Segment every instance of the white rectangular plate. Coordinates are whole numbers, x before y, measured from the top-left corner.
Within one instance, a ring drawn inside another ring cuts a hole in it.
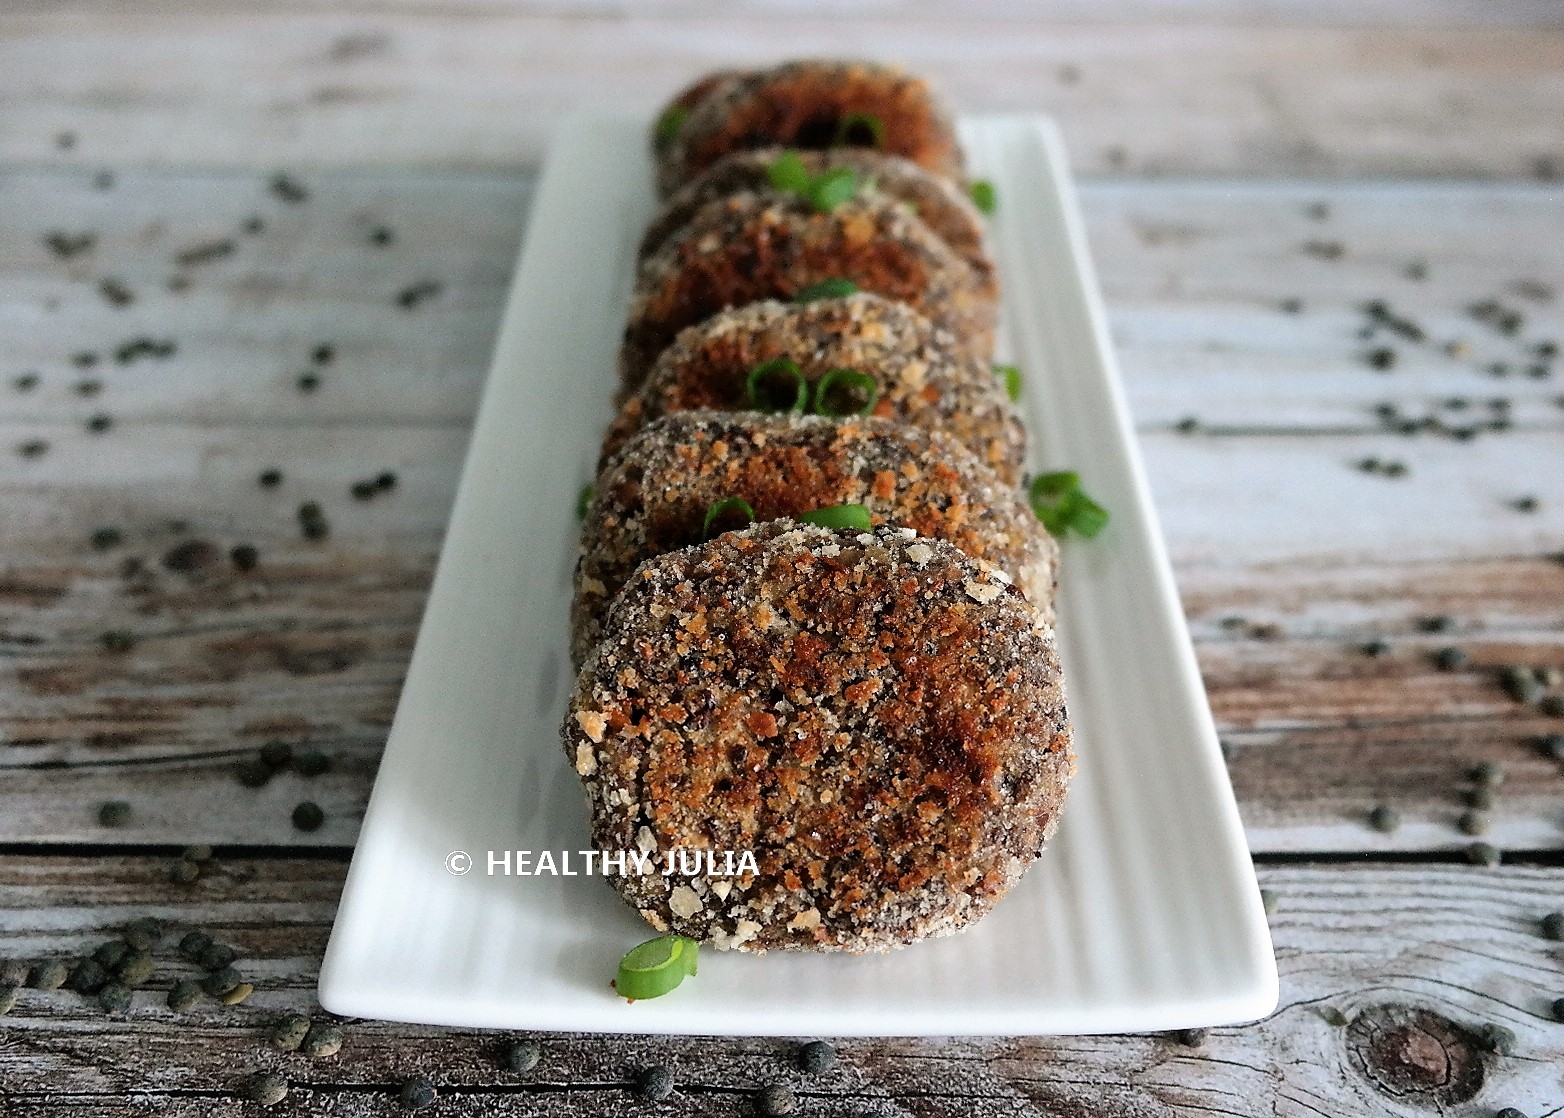
[[[1276,1006],[1277,976],[1266,921],[1123,398],[1060,142],[1047,120],[1011,117],[967,120],[962,131],[973,175],[994,182],[1000,203],[991,232],[1005,295],[1001,353],[1025,369],[1024,416],[1032,436],[1034,468],[1074,468],[1114,518],[1099,539],[1065,544],[1058,623],[1080,768],[1056,839],[1014,892],[974,929],[883,956],[702,953],[699,976],[663,998],[628,1005],[608,987],[622,952],[653,933],[599,878],[489,874],[489,852],[588,849],[585,797],[557,742],[569,688],[567,618],[577,528],[572,511],[607,421],[637,242],[655,207],[644,122],[584,117],[562,129],[542,178],[433,589],[321,971],[321,1005],[343,1015],[483,1027],[702,1034],[801,1035],[1052,1034],[1194,1027],[1258,1019]]]

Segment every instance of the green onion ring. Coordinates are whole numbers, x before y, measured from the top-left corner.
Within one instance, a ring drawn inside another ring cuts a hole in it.
[[[799,522],[832,529],[853,529],[861,531],[871,531],[873,526],[868,509],[863,504],[845,504],[822,508],[804,513],[797,518]]]
[[[787,357],[780,357],[760,364],[751,369],[746,379],[745,398],[751,408],[768,413],[788,412],[792,414],[803,414],[809,407],[809,386],[797,364]],[[765,380],[776,377],[789,377],[795,386],[793,402],[787,407],[773,406],[772,401],[761,396]]]
[[[864,416],[871,414],[878,397],[878,385],[873,376],[847,368],[832,368],[817,381],[814,392],[816,414],[833,417],[852,415]],[[831,409],[828,400],[828,394],[840,385],[845,390],[859,389],[866,397],[866,402],[859,408],[853,411],[840,411]]]
[[[806,194],[813,209],[820,213],[828,213],[854,196],[859,186],[857,175],[852,169],[843,167],[829,170],[810,180]]]
[[[1010,364],[996,364],[992,366],[995,376],[1001,379],[1009,398],[1014,402],[1019,400],[1022,388],[1022,375],[1020,370],[1017,366]]]
[[[994,185],[989,180],[976,180],[969,184],[969,194],[975,206],[985,215],[991,215],[997,210],[997,195]]]
[[[752,505],[740,498],[731,496],[713,503],[707,510],[702,531],[702,542],[709,541],[713,524],[724,515],[733,511],[741,511],[747,519],[747,524],[754,524],[755,515]],[[738,529],[726,529],[729,531]]]
[[[798,305],[825,299],[847,297],[860,291],[859,285],[849,279],[837,277],[824,280],[807,286],[794,294],[791,301]]]
[[[767,176],[772,186],[779,191],[786,191],[804,195],[810,191],[813,181],[797,151],[787,149],[767,166]]]
[[[679,935],[666,935],[642,943],[633,948],[622,958],[614,984],[617,994],[630,1000],[641,1000],[662,996],[679,986],[685,978],[697,974],[698,944],[693,940]]]
[[[595,494],[595,486],[589,483],[579,492],[576,504],[576,515],[578,520],[584,520]]]

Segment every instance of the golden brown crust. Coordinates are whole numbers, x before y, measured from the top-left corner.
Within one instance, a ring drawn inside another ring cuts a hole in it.
[[[778,520],[643,565],[613,610],[605,640],[579,676],[561,741],[587,788],[596,847],[651,853],[654,873],[610,878],[617,889],[656,928],[738,949],[883,950],[959,929],[984,914],[1018,881],[1055,826],[1074,761],[1055,646],[1018,593],[953,547],[892,528],[834,532]],[[734,879],[661,875],[671,852],[679,850],[753,851],[759,870]]]
[[[609,603],[643,560],[700,542],[707,509],[722,499],[736,496],[751,504],[758,520],[797,516],[815,509],[840,504],[865,504],[875,524],[893,523],[950,543],[1014,580],[1037,610],[1039,625],[1051,625],[1058,548],[1017,491],[1007,487],[950,436],[873,417],[844,419],[693,411],[664,416],[641,431],[601,475],[583,525],[572,612],[573,654],[578,665],[597,642]]]
[[[1025,431],[992,368],[959,346],[954,338],[909,306],[866,292],[839,299],[827,299],[801,306],[769,300],[726,311],[681,332],[659,358],[644,384],[623,406],[606,434],[599,462],[600,471],[639,429],[665,414],[698,409],[737,411],[751,407],[745,391],[748,374],[756,366],[783,356],[794,361],[811,387],[831,368],[848,368],[873,376],[880,390],[873,414],[952,435],[1011,487],[1020,484],[1026,449]]]
[[[825,151],[795,152],[808,173],[817,176],[829,170],[847,169],[856,173],[859,183],[872,183],[874,188],[908,206],[923,222],[997,291],[993,264],[985,248],[983,218],[965,191],[949,179],[932,174],[906,159],[871,150],[842,148]],[[639,252],[641,259],[651,254],[689,221],[703,205],[741,191],[764,193],[772,190],[769,167],[789,149],[773,148],[736,152],[718,161],[672,196],[654,219],[641,241]]]
[[[701,322],[722,310],[771,298],[789,299],[811,285],[842,277],[860,288],[908,303],[947,330],[981,360],[989,359],[998,312],[992,288],[921,221],[892,199],[871,190],[820,214],[796,197],[743,192],[706,204],[683,229],[640,265],[620,360],[623,391],[637,389],[655,360],[683,328]]]
[[[674,142],[659,161],[658,185],[665,196],[731,152],[771,146],[819,149],[833,145],[841,120],[853,114],[873,116],[884,128],[879,150],[910,160],[933,173],[955,180],[962,177],[962,162],[952,120],[924,81],[893,67],[860,61],[797,61],[767,70],[735,75],[717,84],[699,101]]]

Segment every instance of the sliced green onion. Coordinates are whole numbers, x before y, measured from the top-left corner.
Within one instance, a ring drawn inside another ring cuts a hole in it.
[[[739,497],[728,497],[713,503],[708,509],[703,525],[702,542],[711,539],[713,527],[725,518],[733,519],[732,514],[743,514],[746,523],[740,527],[755,523],[755,514],[752,506]],[[721,528],[718,534],[739,529],[737,527]]]
[[[698,945],[696,941],[679,935],[666,935],[642,943],[631,949],[620,962],[614,985],[617,994],[630,1000],[640,1000],[658,997],[668,993],[680,985],[684,979],[697,973]]]
[[[815,413],[823,416],[840,417],[850,415],[867,415],[871,413],[878,398],[878,384],[872,376],[848,368],[833,368],[821,377],[815,386]],[[861,406],[851,407],[852,397],[861,395],[865,401]],[[838,406],[837,397],[847,406]]]
[[[813,209],[820,213],[828,213],[852,198],[858,190],[858,177],[851,168],[837,168],[825,172],[811,180],[806,195]]]
[[[685,106],[676,104],[668,107],[659,117],[655,125],[654,134],[656,144],[660,147],[665,147],[673,142],[678,136],[690,114],[691,110]]]
[[[855,146],[882,147],[884,140],[884,124],[876,115],[864,113],[849,113],[839,119],[831,146]],[[860,131],[869,133],[871,143],[863,144],[856,136]]]
[[[1022,375],[1020,370],[1017,366],[1008,364],[994,364],[992,368],[995,376],[1001,379],[1009,397],[1013,401],[1019,401],[1022,387]]]
[[[797,151],[789,150],[779,155],[767,168],[768,179],[774,188],[781,191],[787,191],[803,195],[808,193],[813,181]]]
[[[972,201],[981,212],[991,216],[997,210],[997,195],[993,184],[987,180],[975,180],[969,185],[969,190]]]
[[[855,529],[861,531],[868,531],[872,529],[872,523],[868,509],[863,504],[844,504],[817,509],[803,514],[797,518],[800,522],[832,529]]]
[[[793,295],[792,302],[800,304],[831,298],[841,298],[857,293],[860,289],[857,284],[847,278],[832,278],[807,286]]]
[[[584,519],[593,499],[596,487],[592,484],[586,484],[579,493],[576,505],[576,515],[578,520]]]
[[[1089,497],[1081,487],[1079,475],[1071,470],[1039,475],[1031,484],[1029,494],[1034,513],[1053,536],[1062,538],[1072,531],[1085,538],[1092,538],[1099,534],[1109,521],[1109,513]]]
[[[797,364],[788,358],[782,357],[755,366],[748,374],[745,392],[747,401],[751,408],[768,413],[788,412],[801,415],[807,410],[809,401],[809,386]],[[782,388],[781,381],[791,381],[791,388]]]

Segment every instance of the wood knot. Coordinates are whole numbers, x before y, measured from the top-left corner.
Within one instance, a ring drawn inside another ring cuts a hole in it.
[[[1354,1018],[1346,1032],[1350,1056],[1357,1070],[1379,1091],[1394,1098],[1445,1105],[1463,1103],[1476,1095],[1484,1083],[1485,1071],[1481,1054],[1483,1046],[1480,1036],[1427,1009],[1390,1004],[1369,1008]]]

